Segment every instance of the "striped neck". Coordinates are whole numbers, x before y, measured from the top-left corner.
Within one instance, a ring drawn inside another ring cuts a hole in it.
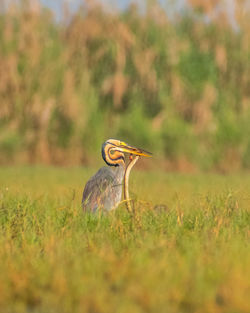
[[[115,146],[109,143],[105,142],[102,146],[102,156],[107,165],[111,166],[115,166],[124,165],[125,163],[125,158],[123,153],[119,151],[117,151]]]

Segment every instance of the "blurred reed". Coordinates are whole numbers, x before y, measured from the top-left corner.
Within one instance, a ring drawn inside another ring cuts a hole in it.
[[[52,13],[47,9],[24,1],[1,8],[0,21],[0,163],[92,164],[100,156],[96,154],[102,141],[109,137],[117,137],[152,150],[162,158],[166,167],[181,170],[197,169],[237,170],[250,167],[250,64],[249,60],[250,12],[246,10],[242,1],[236,1],[234,14],[240,29],[234,30],[223,12],[213,16],[212,12],[218,0],[206,5],[203,0],[189,1],[194,10],[169,21],[165,11],[155,4],[148,5],[144,15],[134,5],[122,12],[110,12],[100,5],[92,5],[88,2],[76,13],[57,23]],[[209,23],[204,23],[204,16],[211,18]]]

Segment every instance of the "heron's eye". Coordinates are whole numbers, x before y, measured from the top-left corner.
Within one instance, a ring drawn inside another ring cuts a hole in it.
[[[112,156],[115,152],[115,150],[113,149],[112,150],[111,148],[110,153]]]

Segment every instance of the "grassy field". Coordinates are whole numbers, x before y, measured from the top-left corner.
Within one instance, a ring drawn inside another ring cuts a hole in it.
[[[135,199],[136,216],[131,220],[123,204],[114,212],[102,217],[83,214],[80,206],[82,189],[86,180],[96,170],[79,168],[15,167],[0,169],[0,312],[10,313],[19,312],[97,312],[127,312],[227,312],[231,313],[250,312],[249,296],[250,292],[250,254],[249,239],[250,177],[246,174],[223,176],[212,174],[175,174],[155,172],[133,172],[130,181],[131,194]]]

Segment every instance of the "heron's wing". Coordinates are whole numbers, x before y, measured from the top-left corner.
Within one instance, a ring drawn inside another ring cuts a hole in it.
[[[99,208],[111,209],[112,204],[114,201],[113,197],[117,195],[114,194],[116,191],[114,187],[117,183],[114,171],[110,168],[106,167],[102,167],[93,177],[90,178],[85,187],[83,192],[82,205],[84,210],[95,211]]]

